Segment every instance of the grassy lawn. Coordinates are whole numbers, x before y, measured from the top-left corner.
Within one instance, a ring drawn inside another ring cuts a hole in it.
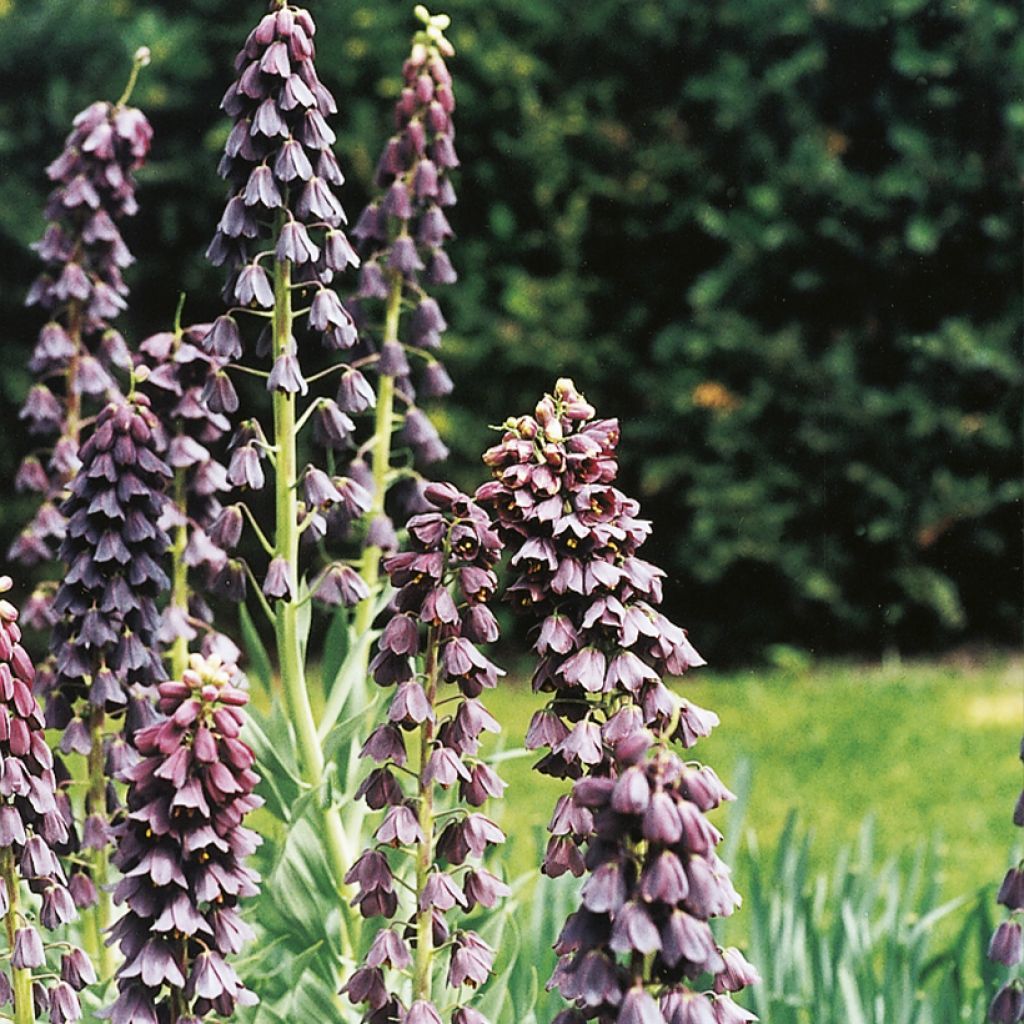
[[[878,848],[884,855],[908,858],[919,845],[936,837],[942,857],[944,890],[949,895],[969,893],[1000,880],[1019,834],[1009,819],[1023,780],[1017,750],[1024,724],[1024,667],[1019,660],[994,657],[979,663],[908,662],[898,666],[819,665],[802,674],[773,671],[720,674],[704,669],[680,687],[688,698],[719,713],[722,725],[692,753],[713,767],[731,785],[746,761],[751,770],[751,790],[743,828],[754,830],[762,844],[773,844],[791,808],[814,834],[814,863],[823,870],[831,864],[839,847],[854,840],[866,815],[876,818]],[[513,841],[514,868],[523,871],[532,866],[535,830],[543,826],[563,785],[531,772],[532,758],[515,758],[501,765],[510,787],[498,816]],[[488,705],[505,727],[504,742],[509,748],[520,742],[532,713],[542,701],[525,686],[512,684],[486,695]]]

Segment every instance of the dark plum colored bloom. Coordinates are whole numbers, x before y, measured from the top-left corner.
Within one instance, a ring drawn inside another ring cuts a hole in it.
[[[517,575],[507,593],[535,625],[538,660],[533,688],[553,695],[548,707],[533,717],[526,746],[550,750],[535,766],[544,773],[576,780],[571,793],[556,804],[543,869],[548,875],[586,874],[581,909],[569,919],[556,947],[561,959],[550,984],[579,1009],[614,1006],[616,1020],[630,1024],[751,1019],[724,995],[712,1001],[691,993],[683,984],[704,976],[719,994],[756,982],[758,976],[738,951],[718,949],[707,919],[729,913],[740,903],[725,866],[714,852],[721,835],[704,814],[730,795],[711,770],[687,764],[670,748],[673,740],[688,748],[717,722],[717,717],[673,695],[662,680],[704,663],[681,630],[660,612],[662,571],[639,557],[651,525],[639,517],[639,504],[616,488],[618,428],[614,421],[602,421],[570,381],[562,379],[532,415],[507,421],[502,441],[484,455],[495,479],[478,490],[476,499],[494,513]],[[666,985],[672,994],[656,1002]]]
[[[31,431],[53,445],[44,465],[37,452],[23,471],[30,473],[44,504],[10,547],[9,557],[25,565],[51,560],[64,534],[64,518],[56,510],[76,468],[81,423],[96,410],[95,399],[107,400],[120,394],[113,370],[127,368],[124,342],[110,323],[126,306],[127,287],[121,272],[134,261],[117,226],[137,211],[134,173],[145,162],[153,132],[142,112],[120,103],[95,102],[77,115],[60,156],[47,167],[47,175],[54,184],[44,211],[47,222],[42,239],[34,246],[45,267],[30,291],[27,303],[39,306],[47,318],[29,364],[30,372],[45,383],[31,388],[21,412]],[[34,599],[33,625],[45,625],[56,584],[43,584]],[[136,55],[137,65],[148,62],[148,50]]]
[[[107,1013],[114,1024],[161,1018],[174,1005],[200,1019],[211,1013],[229,1017],[237,1005],[251,1005],[256,999],[240,980],[228,960],[253,935],[238,911],[240,901],[257,893],[259,878],[244,862],[260,843],[258,835],[242,825],[245,816],[262,802],[253,792],[258,781],[252,752],[240,738],[248,695],[240,686],[235,666],[194,654],[182,679],[160,683],[158,707],[163,719],[137,732],[136,743],[141,759],[124,773],[128,786],[126,819],[116,828],[118,843],[113,861],[123,874],[113,898],[127,909],[111,932],[125,959],[117,973],[118,998]]]
[[[457,791],[473,808],[502,793],[505,784],[477,755],[481,732],[498,727],[477,699],[483,689],[495,685],[500,672],[463,633],[463,623],[497,588],[493,570],[502,546],[484,511],[449,484],[430,484],[423,494],[430,510],[409,521],[409,549],[385,559],[384,566],[397,590],[395,615],[386,623],[370,668],[380,686],[398,684],[388,710],[388,723],[376,729],[361,752],[377,764],[356,794],[385,815],[374,836],[382,848],[415,847],[417,863],[430,865],[410,905],[398,897],[395,872],[411,885],[417,876],[404,877],[409,858],[387,856],[381,848],[365,851],[345,880],[358,887],[353,903],[364,917],[399,915],[407,928],[380,933],[365,963],[343,989],[353,1003],[366,1005],[366,1020],[396,995],[389,990],[384,965],[399,970],[408,965],[408,947],[396,944],[398,935],[437,946],[450,935],[447,981],[451,989],[475,988],[490,976],[494,954],[475,932],[450,927],[446,917],[479,906],[493,907],[509,890],[501,880],[479,866],[466,871],[459,882],[458,866],[504,840],[501,830],[482,814],[454,806],[440,835],[434,816],[445,793]],[[394,768],[406,764],[406,733],[414,738],[422,754],[413,791],[406,793]],[[403,1020],[435,1021],[438,1014],[427,982]],[[414,677],[414,660],[423,656],[426,671]]]
[[[129,400],[112,403],[103,409],[81,451],[82,465],[61,510],[69,522],[59,555],[68,567],[54,603],[60,618],[51,641],[57,669],[48,700],[48,713],[55,725],[66,726],[68,710],[78,712],[80,700],[97,711],[122,712],[135,688],[150,688],[165,676],[154,644],[160,618],[156,602],[169,583],[163,564],[170,539],[160,524],[165,504],[164,488],[171,472],[162,457],[167,447],[165,434],[147,396],[137,394]],[[108,671],[116,682],[116,687],[97,687]]]
[[[171,471],[163,459],[167,439],[146,395],[136,394],[105,406],[81,448],[81,465],[61,510],[67,519],[67,531],[59,553],[67,568],[53,604],[59,617],[50,639],[55,671],[45,685],[47,726],[65,730],[61,750],[88,753],[94,744],[103,744],[107,776],[113,776],[131,751],[126,741],[151,715],[150,699],[153,686],[165,677],[157,640],[161,619],[157,601],[170,583],[164,566],[170,539],[161,524],[165,508],[164,488]],[[103,794],[90,791],[85,812],[102,822],[108,810]],[[104,722],[110,719],[118,720],[112,731]],[[101,829],[93,829],[92,836],[106,835]]]

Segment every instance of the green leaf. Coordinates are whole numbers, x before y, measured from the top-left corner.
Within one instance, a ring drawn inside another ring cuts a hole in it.
[[[352,616],[350,610],[342,605],[337,608],[332,615],[329,626],[324,639],[323,654],[321,667],[324,691],[328,695],[336,681],[342,666],[350,649],[350,620]]]
[[[249,673],[260,684],[265,696],[269,698],[273,691],[274,672],[267,650],[246,605],[242,603],[239,607],[239,614],[243,647],[247,656]]]

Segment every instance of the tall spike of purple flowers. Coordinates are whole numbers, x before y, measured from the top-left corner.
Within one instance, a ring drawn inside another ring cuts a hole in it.
[[[242,825],[245,816],[263,803],[253,792],[259,778],[253,770],[254,754],[240,737],[248,695],[241,687],[236,667],[194,654],[182,678],[159,684],[159,709],[165,719],[143,729],[135,736],[141,759],[124,773],[129,784],[127,818],[117,828],[118,845],[113,861],[123,874],[114,899],[128,908],[113,929],[110,942],[118,942],[125,959],[117,973],[118,999],[106,1013],[114,1024],[158,1024],[230,1016],[237,1005],[253,1005],[255,998],[239,979],[229,960],[253,934],[238,912],[240,901],[258,893],[259,876],[243,862],[261,843],[259,835]]]
[[[660,612],[662,571],[637,554],[651,529],[639,516],[639,504],[614,487],[619,430],[616,421],[594,420],[595,411],[569,380],[561,379],[531,415],[507,422],[502,441],[484,455],[496,478],[478,490],[476,500],[493,511],[519,574],[507,593],[536,624],[534,688],[554,696],[532,720],[526,746],[549,749],[536,766],[543,773],[576,779],[571,793],[559,799],[551,820],[543,871],[550,875],[586,875],[581,908],[568,919],[555,947],[561,959],[550,982],[575,1007],[559,1016],[562,1024],[590,1019],[621,1024],[676,1024],[754,1020],[728,995],[757,980],[757,974],[736,949],[719,949],[707,921],[730,913],[741,902],[715,849],[722,836],[704,815],[731,795],[710,768],[683,761],[670,747],[673,740],[688,748],[717,725],[717,716],[673,695],[663,679],[704,663],[681,629]]]
[[[269,390],[293,408],[310,390],[303,372],[298,313],[292,309],[292,291],[308,300],[304,323],[330,353],[350,353],[357,341],[354,322],[332,286],[335,275],[360,262],[343,229],[346,217],[334,191],[344,180],[332,147],[335,137],[327,122],[338,106],[314,68],[316,26],[308,10],[276,1],[249,36],[235,63],[237,76],[221,104],[234,122],[219,169],[231,188],[229,200],[207,256],[214,263],[230,269],[224,298],[234,306],[210,325],[201,346],[220,363],[205,384],[203,396],[214,415],[234,415],[240,403],[226,365],[246,355],[242,314],[271,319]],[[353,476],[339,476],[300,509],[306,542],[323,539],[330,521],[344,529],[368,509],[371,497]],[[255,491],[264,488],[267,438],[255,420],[245,420],[231,439],[227,483],[232,488]],[[340,392],[338,401],[310,396],[310,417],[286,416],[292,425],[312,418],[316,444],[335,453],[350,449],[356,428],[349,415],[357,410]],[[356,604],[366,593],[349,567],[338,561],[313,585],[318,599],[329,604]],[[247,565],[238,558],[220,565],[212,586],[221,596],[240,601],[246,593]],[[272,599],[296,598],[297,579],[283,579],[284,566],[272,556],[264,578],[263,595]],[[234,548],[241,536],[240,508],[230,506],[210,527],[224,549]],[[256,355],[266,355],[266,336],[261,336]],[[358,370],[349,370],[345,379],[362,380]]]
[[[167,461],[173,473],[170,499],[165,505],[160,525],[172,538],[172,575],[171,598],[164,610],[158,640],[171,658],[172,675],[180,675],[188,665],[189,644],[202,632],[204,652],[218,651],[228,660],[235,661],[240,654],[230,640],[212,629],[212,613],[203,596],[228,557],[209,534],[223,510],[219,497],[229,489],[226,467],[216,457],[218,447],[231,425],[224,414],[211,411],[203,397],[208,383],[223,367],[224,359],[204,353],[199,344],[211,330],[208,323],[181,328],[180,323],[173,332],[161,332],[141,342],[140,355],[149,370],[145,383],[155,413],[168,431]]]
[[[454,146],[454,91],[445,59],[455,52],[443,33],[449,22],[446,15],[431,16],[421,8],[416,10],[425,27],[415,35],[411,52],[402,69],[403,86],[394,111],[396,131],[386,143],[378,162],[375,179],[379,193],[363,211],[354,229],[363,258],[356,314],[361,324],[378,319],[386,328],[374,368],[383,376],[394,378],[398,392],[409,403],[402,437],[422,464],[444,459],[448,452],[427,418],[414,406],[415,394],[407,352],[426,362],[420,385],[427,398],[447,394],[452,386],[441,362],[434,356],[447,325],[438,305],[426,287],[455,283],[456,275],[444,247],[453,234],[444,211],[457,202],[450,172],[459,165]],[[403,337],[389,335],[389,311],[402,304],[413,310]]]
[[[55,184],[45,208],[47,224],[42,238],[34,247],[46,267],[29,290],[28,305],[38,305],[48,317],[28,365],[38,381],[32,388],[19,415],[47,447],[26,457],[16,476],[16,489],[40,494],[41,506],[9,550],[9,557],[26,566],[51,559],[64,533],[65,521],[57,508],[78,465],[79,432],[90,402],[105,401],[121,392],[114,372],[131,368],[126,342],[110,323],[125,307],[128,290],[121,273],[132,261],[117,224],[137,212],[134,173],[145,163],[153,131],[141,111],[126,105],[130,87],[117,103],[95,102],[76,116],[61,155],[48,166],[47,175]],[[51,604],[55,583],[42,584],[29,605],[27,620],[38,628],[52,623]],[[139,67],[149,60],[145,48],[136,55],[132,84]]]
[[[372,664],[373,677],[381,686],[397,685],[386,720],[368,739],[361,754],[377,763],[357,792],[373,810],[386,812],[375,834],[376,845],[365,851],[349,871],[346,881],[358,888],[353,903],[365,917],[397,918],[398,925],[379,931],[359,969],[350,976],[343,990],[354,1004],[365,1004],[366,1020],[439,1021],[440,994],[432,989],[433,950],[448,946],[447,986],[456,991],[481,985],[490,973],[495,952],[472,930],[451,925],[449,914],[493,905],[509,891],[502,881],[469,858],[480,859],[488,846],[504,841],[499,827],[477,810],[491,797],[501,795],[505,784],[477,754],[481,732],[498,728],[478,698],[502,673],[476,646],[496,640],[499,628],[487,605],[498,584],[493,570],[502,546],[486,515],[474,502],[448,484],[430,484],[425,494],[433,510],[416,516],[409,523],[410,549],[386,560],[385,567],[397,589],[397,613],[386,626]],[[415,791],[407,794],[397,770],[408,760],[405,733],[417,734]],[[446,809],[447,825],[437,834],[438,797],[457,787],[462,803]],[[410,1007],[402,1006],[393,974],[411,969],[413,980]],[[396,876],[415,892],[415,903],[405,906]],[[424,671],[415,670],[413,660],[424,657]],[[453,1019],[462,1019],[468,1011],[459,1007]],[[401,855],[412,854],[412,866]]]
[[[109,403],[99,414],[91,434],[81,447],[81,464],[62,509],[69,525],[59,553],[67,568],[53,606],[60,617],[51,637],[55,676],[41,685],[47,696],[47,726],[62,730],[61,752],[84,754],[89,760],[89,783],[83,844],[100,852],[108,842],[107,817],[112,796],[107,785],[130,758],[130,736],[151,718],[151,688],[165,676],[155,640],[161,619],[156,600],[170,583],[163,567],[170,539],[159,524],[164,504],[164,487],[171,472],[161,457],[167,443],[147,396],[134,393],[126,399]],[[84,881],[76,892],[86,904],[97,895]],[[106,720],[125,716],[125,721],[111,732]]]
[[[226,265],[230,271],[224,299],[237,304],[236,311],[271,309],[275,304],[274,289],[262,263],[268,258],[290,264],[293,283],[306,285],[312,308],[308,327],[321,335],[325,347],[331,351],[352,348],[356,333],[350,316],[330,286],[334,275],[359,262],[342,229],[346,216],[333,190],[345,180],[332,150],[335,135],[325,120],[338,110],[333,96],[320,80],[314,67],[316,27],[307,9],[274,1],[235,59],[237,78],[227,91],[221,105],[234,122],[219,169],[230,186],[229,201],[206,256],[216,265]],[[226,360],[239,358],[244,346],[233,311],[217,319],[203,342],[208,351]],[[298,365],[298,348],[289,353],[274,353],[276,360],[270,388],[305,393],[307,387]],[[230,412],[230,401],[209,390],[214,412]]]
[[[42,986],[52,1022],[70,1022],[82,1018],[77,992],[96,979],[92,964],[81,950],[62,944],[61,974],[33,979],[33,973],[46,963],[46,950],[39,932],[27,916],[28,907],[20,902],[22,881],[39,898],[38,923],[51,930],[76,918],[75,904],[56,852],[69,839],[65,820],[66,796],[58,792],[53,756],[46,742],[42,712],[32,692],[34,667],[22,644],[17,609],[5,599],[0,599],[0,784],[0,916],[6,919],[8,935],[14,937],[10,955],[11,976],[0,970],[0,989],[13,1004],[17,1020],[35,1020],[35,1014],[23,1011],[34,1002],[33,988]],[[0,595],[13,586],[9,576],[1,576]]]
[[[998,893],[998,902],[1009,911],[1009,916],[997,926],[989,944],[988,955],[990,960],[1011,969],[1011,973],[996,992],[988,1009],[988,1020],[994,1024],[1017,1024],[1024,1019],[1024,976],[1020,971],[1024,957],[1024,860],[1008,870]],[[1013,824],[1024,829],[1024,790],[1022,790],[1014,810]],[[1024,739],[1021,740],[1020,757],[1024,762]]]

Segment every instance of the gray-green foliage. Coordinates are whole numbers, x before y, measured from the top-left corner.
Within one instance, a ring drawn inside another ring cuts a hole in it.
[[[462,173],[452,255],[463,280],[445,299],[455,394],[441,414],[456,477],[473,486],[487,430],[562,373],[572,375],[593,401],[625,421],[627,490],[643,495],[645,512],[673,527],[656,553],[685,597],[687,623],[716,663],[778,641],[828,649],[935,646],[956,638],[1015,638],[1020,615],[1019,159],[1024,131],[1024,44],[1018,5],[1008,0],[864,0],[854,3],[794,0],[594,0],[584,5],[534,0],[451,0]],[[218,283],[200,258],[223,201],[214,169],[227,124],[216,109],[234,53],[261,3],[9,0],[1,5],[0,160],[9,201],[0,213],[5,359],[21,366],[37,324],[17,307],[33,269],[22,248],[40,229],[41,167],[57,150],[71,114],[96,96],[116,96],[134,46],[148,41],[155,54],[137,95],[157,129],[152,162],[142,178],[142,211],[132,232],[135,337],[163,326],[182,286],[195,316],[216,312]],[[355,2],[318,8],[319,66],[340,99],[338,152],[351,179],[343,199],[355,211],[366,194],[398,81],[411,4]],[[5,375],[8,401],[21,398],[24,377]]]

